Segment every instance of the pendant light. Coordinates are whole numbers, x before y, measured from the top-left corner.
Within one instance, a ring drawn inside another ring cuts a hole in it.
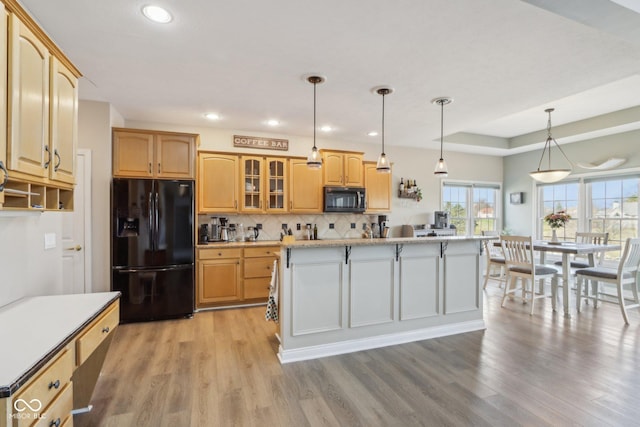
[[[440,105],[441,109],[441,126],[440,149],[440,157],[437,163],[434,171],[434,175],[438,176],[443,178],[448,176],[448,169],[445,161],[443,157],[443,113],[444,105],[450,104],[454,99],[447,97],[440,97],[434,99],[431,101],[433,104]]]
[[[530,172],[530,176],[537,181],[545,183],[551,183],[559,181],[568,176],[572,171],[572,167],[573,165],[557,142],[551,135],[551,114],[554,110],[554,108],[550,108],[545,110],[548,115],[547,134],[548,134],[538,167],[537,171]],[[553,142],[565,158],[571,167],[567,169],[551,169],[551,142]],[[540,170],[545,153],[548,149],[548,169]]]
[[[389,174],[391,171],[390,165],[386,156],[384,146],[384,140],[385,132],[384,128],[385,118],[385,96],[393,92],[393,90],[387,87],[383,87],[376,90],[377,93],[382,96],[382,151],[378,159],[376,167],[376,171],[379,173],[384,173]]]
[[[306,79],[313,84],[314,92],[314,101],[313,116],[313,147],[311,152],[308,157],[307,162],[307,166],[310,168],[317,169],[321,168],[322,164],[321,160],[320,155],[316,146],[316,85],[325,81],[325,77],[315,76],[311,76]]]

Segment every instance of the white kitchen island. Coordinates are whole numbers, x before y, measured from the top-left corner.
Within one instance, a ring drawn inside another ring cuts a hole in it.
[[[442,237],[298,241],[282,244],[279,271],[279,332],[280,344],[278,356],[282,363],[304,360],[455,334],[485,329],[482,312],[481,276],[480,269],[483,237],[461,237]]]

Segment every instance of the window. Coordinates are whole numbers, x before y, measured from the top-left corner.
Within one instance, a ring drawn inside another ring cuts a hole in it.
[[[552,230],[544,220],[545,216],[551,213],[556,213],[560,211],[564,211],[572,217],[565,226],[556,230],[559,240],[574,240],[580,219],[579,210],[579,181],[545,185],[538,186],[538,230],[541,230],[541,239],[550,240],[552,235]]]
[[[628,177],[626,178],[595,179],[587,181],[587,195],[589,202],[587,206],[588,229],[593,232],[609,232],[609,243],[623,245],[628,237],[638,237],[639,177]],[[620,253],[606,252],[606,258],[619,258]]]
[[[443,186],[442,209],[449,212],[450,218],[450,223],[456,227],[458,235],[480,235],[485,230],[500,230],[500,221],[499,214],[501,210],[498,202],[501,198],[500,186],[496,184],[480,184],[445,182]]]

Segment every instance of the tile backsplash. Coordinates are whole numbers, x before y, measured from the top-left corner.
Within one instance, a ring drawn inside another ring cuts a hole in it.
[[[349,214],[320,214],[298,215],[293,214],[273,215],[255,215],[233,214],[228,216],[220,215],[229,219],[229,224],[243,224],[246,232],[248,226],[255,226],[260,224],[262,228],[260,232],[258,240],[279,240],[284,224],[290,229],[295,237],[300,240],[306,238],[306,225],[310,223],[312,228],[317,225],[319,239],[362,238],[363,229],[366,224],[378,223],[378,215]],[[211,217],[215,217],[218,215],[198,215],[198,225],[211,222]],[[298,231],[297,224],[301,225]]]

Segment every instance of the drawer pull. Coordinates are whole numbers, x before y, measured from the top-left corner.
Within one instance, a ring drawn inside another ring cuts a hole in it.
[[[51,382],[50,383],[48,387],[50,389],[54,388],[57,389],[60,387],[60,381],[59,379],[54,382],[53,381]]]
[[[110,329],[107,325],[107,327],[104,327],[102,330],[103,333],[107,333],[111,330]]]
[[[52,420],[49,425],[49,427],[59,427],[61,423],[61,419],[59,417],[55,420]]]

